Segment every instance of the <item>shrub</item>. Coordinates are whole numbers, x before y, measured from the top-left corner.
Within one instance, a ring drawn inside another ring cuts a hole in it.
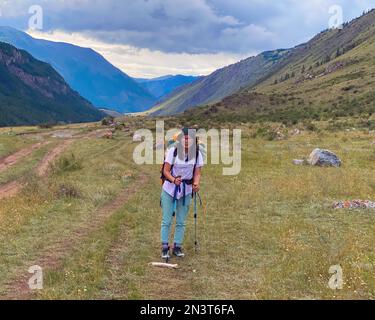
[[[43,123],[39,125],[39,128],[42,129],[49,129],[53,128],[56,124],[52,122],[46,122],[48,123]]]
[[[82,161],[81,159],[77,159],[74,154],[72,154],[68,157],[63,157],[58,160],[52,167],[53,171],[55,174],[59,174],[74,171],[79,170],[83,168]]]
[[[118,131],[123,130],[126,128],[126,124],[124,123],[117,123],[115,126],[115,130],[120,130]]]
[[[314,132],[315,131],[317,131],[318,127],[317,129],[316,125],[311,122],[307,122],[306,124],[305,122],[305,126],[306,130]]]
[[[101,123],[103,127],[104,126],[108,126],[114,123],[114,119],[115,121],[114,117],[110,116],[108,116],[104,118]]]
[[[60,198],[79,198],[81,197],[81,193],[76,187],[71,185],[63,184],[64,185],[60,185],[57,192],[57,196]]]
[[[278,138],[279,138],[279,137],[276,131],[270,130],[269,130],[266,136],[265,135],[266,140],[270,141],[274,141],[275,140]]]

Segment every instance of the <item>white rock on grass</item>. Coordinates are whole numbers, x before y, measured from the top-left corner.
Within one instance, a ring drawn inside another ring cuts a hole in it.
[[[294,165],[304,165],[305,161],[306,160],[298,159],[294,159],[293,162]]]
[[[298,135],[302,134],[300,133],[302,132],[298,129],[294,129],[292,132],[292,134],[293,136]]]

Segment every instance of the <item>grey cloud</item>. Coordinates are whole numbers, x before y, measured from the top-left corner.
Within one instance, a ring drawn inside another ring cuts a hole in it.
[[[363,10],[372,6],[372,0],[310,0],[306,1],[290,0],[269,1],[265,0],[148,0],[71,0],[59,1],[42,0],[38,3],[45,9],[45,31],[59,29],[70,32],[80,32],[106,42],[132,45],[137,47],[166,52],[207,53],[223,52],[236,53],[258,52],[263,50],[292,46],[307,39],[328,26],[329,15],[328,11],[329,5],[338,4],[343,6],[346,19],[350,19],[360,14]],[[39,1],[33,0],[18,0],[8,1],[0,0],[0,5],[6,22],[13,21],[17,26],[21,25],[20,21],[27,18],[27,7]],[[21,27],[26,28],[26,22]]]

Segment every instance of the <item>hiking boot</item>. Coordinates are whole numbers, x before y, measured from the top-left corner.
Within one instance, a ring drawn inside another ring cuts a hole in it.
[[[161,256],[163,260],[169,260],[170,258],[170,252],[169,254],[170,248],[168,247],[163,247],[162,251],[162,255]]]
[[[173,255],[179,258],[181,258],[185,257],[185,254],[182,252],[182,248],[180,247],[174,247],[173,251]]]

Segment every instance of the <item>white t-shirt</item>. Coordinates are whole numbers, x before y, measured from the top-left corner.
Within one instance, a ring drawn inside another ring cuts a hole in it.
[[[173,166],[172,171],[172,175],[175,177],[181,176],[182,180],[189,180],[193,179],[194,166],[196,162],[196,168],[201,168],[204,164],[204,160],[201,152],[199,152],[198,157],[197,164],[194,157],[188,161],[185,161],[178,156],[174,159],[175,148],[170,148],[167,153],[165,162]],[[175,190],[176,185],[166,180],[163,186],[163,190],[173,197]],[[184,196],[183,187],[181,184],[181,188],[177,194],[177,199],[181,199]],[[192,193],[192,185],[186,185],[185,194],[188,195]]]

